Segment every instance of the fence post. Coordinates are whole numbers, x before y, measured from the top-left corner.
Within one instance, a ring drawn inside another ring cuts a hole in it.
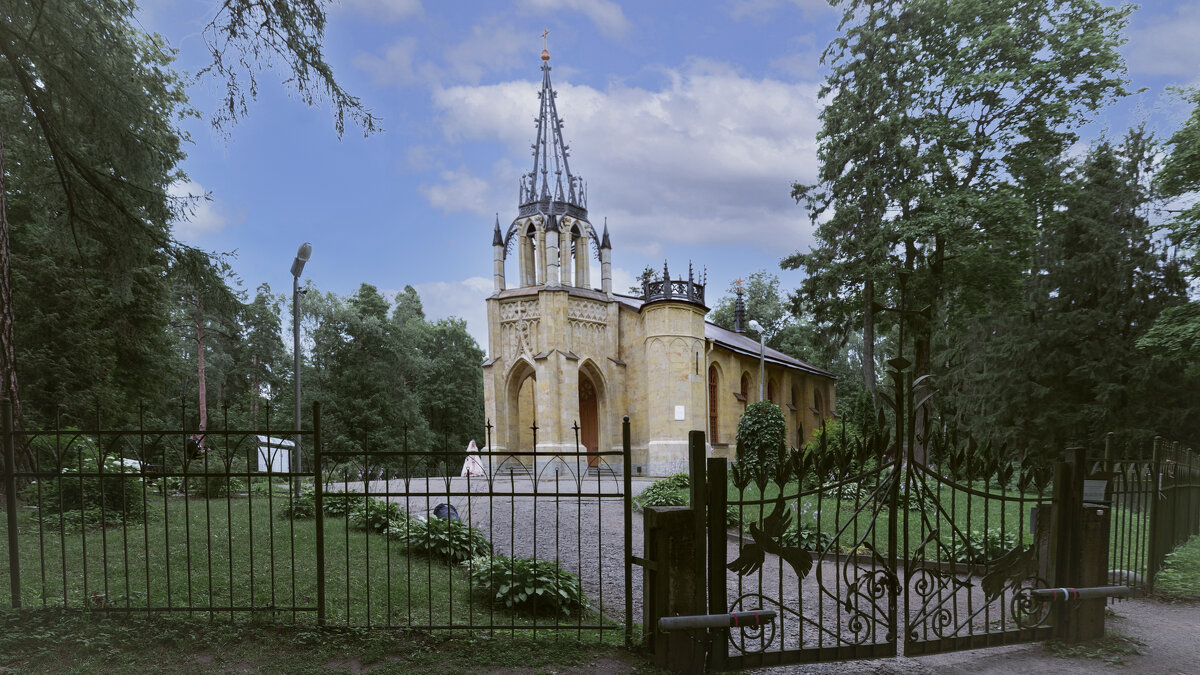
[[[624,415],[622,425],[622,452],[624,497],[623,501],[624,509],[624,537],[626,554],[624,574],[625,578],[625,643],[627,648],[632,648],[633,642],[633,622],[632,573],[633,559],[632,536],[632,477],[631,454],[631,433],[629,415]]]
[[[1164,497],[1163,488],[1163,463],[1161,447],[1161,437],[1154,437],[1151,464],[1151,495],[1149,533],[1149,549],[1147,553],[1147,591],[1152,593],[1155,583],[1155,578],[1165,552],[1163,548],[1162,526],[1165,505],[1161,503]]]
[[[707,527],[706,508],[707,492],[705,463],[706,459],[705,432],[693,429],[689,433],[690,503],[694,520],[693,525],[695,547],[694,568],[693,574],[696,579],[694,605],[698,608],[704,608],[706,604],[706,562],[705,547]]]
[[[313,406],[313,450],[314,458],[312,466],[314,482],[316,560],[317,608],[317,617],[318,625],[324,626],[325,622],[325,555],[324,536],[323,483],[322,468],[323,464],[321,434],[321,421],[320,417],[321,405],[320,401],[314,401]]]
[[[1068,449],[1067,461],[1059,462],[1055,465],[1053,488],[1053,528],[1051,536],[1053,569],[1051,582],[1054,587],[1074,586],[1078,576],[1080,539],[1078,528],[1082,505],[1082,458],[1076,449]],[[1063,602],[1055,607],[1055,632],[1058,637],[1066,638],[1070,627],[1071,613]]]
[[[9,555],[9,567],[11,602],[12,609],[21,609],[21,587],[17,524],[17,510],[15,450],[13,436],[14,425],[12,405],[10,399],[4,398],[0,400],[0,441],[3,447],[3,453],[5,472],[5,504],[7,516],[7,528]]]
[[[708,499],[708,614],[728,614],[728,599],[726,595],[726,573],[727,543],[725,518],[727,506],[727,464],[725,459],[716,457],[707,459]],[[712,629],[711,636],[709,669],[724,670],[728,655],[728,629]]]

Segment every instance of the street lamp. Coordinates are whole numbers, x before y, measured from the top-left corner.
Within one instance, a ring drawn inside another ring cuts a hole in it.
[[[749,327],[759,333],[760,337],[760,394],[759,401],[765,400],[764,389],[765,391],[765,333],[760,323],[752,319],[749,323]]]
[[[294,484],[294,491],[297,498],[301,497],[301,479],[299,475],[301,468],[301,440],[300,436],[301,428],[301,373],[299,328],[300,324],[299,313],[299,278],[307,261],[311,257],[312,247],[310,243],[306,242],[299,247],[290,271],[293,277],[293,334],[294,368],[294,426],[295,434],[293,448],[292,465],[290,469],[295,477]]]

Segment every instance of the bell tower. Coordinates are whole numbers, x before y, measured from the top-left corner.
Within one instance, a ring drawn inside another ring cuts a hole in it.
[[[512,456],[495,457],[492,469],[543,472],[553,463],[577,474],[612,460],[575,454],[578,433],[579,452],[620,447],[619,415],[623,413],[623,362],[619,359],[618,302],[612,293],[611,244],[606,224],[600,235],[588,219],[586,183],[570,167],[571,148],[565,141],[551,78],[550,53],[543,48],[538,113],[534,120],[531,170],[519,179],[516,217],[502,230],[498,215],[493,228],[493,293],[488,299],[488,358],[484,365],[486,415],[493,426],[491,440],[493,452],[510,451]],[[600,288],[593,288],[593,259],[599,262]]]

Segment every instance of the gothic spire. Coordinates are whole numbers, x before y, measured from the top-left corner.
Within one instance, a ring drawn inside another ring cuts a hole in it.
[[[569,165],[570,148],[563,140],[562,132],[563,120],[558,116],[555,101],[556,93],[552,87],[550,78],[549,53],[545,48],[542,53],[542,86],[539,96],[540,103],[539,114],[535,121],[536,136],[533,146],[533,170],[522,176],[519,196],[520,206],[537,203],[545,204],[544,212],[553,213],[563,213],[577,209],[583,213],[574,214],[586,218],[586,196],[582,179],[571,172]],[[568,205],[576,208],[569,210]]]

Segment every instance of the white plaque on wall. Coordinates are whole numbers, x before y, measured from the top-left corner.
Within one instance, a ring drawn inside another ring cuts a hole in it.
[[[685,406],[679,405],[675,407],[675,420],[680,421],[685,420]]]

